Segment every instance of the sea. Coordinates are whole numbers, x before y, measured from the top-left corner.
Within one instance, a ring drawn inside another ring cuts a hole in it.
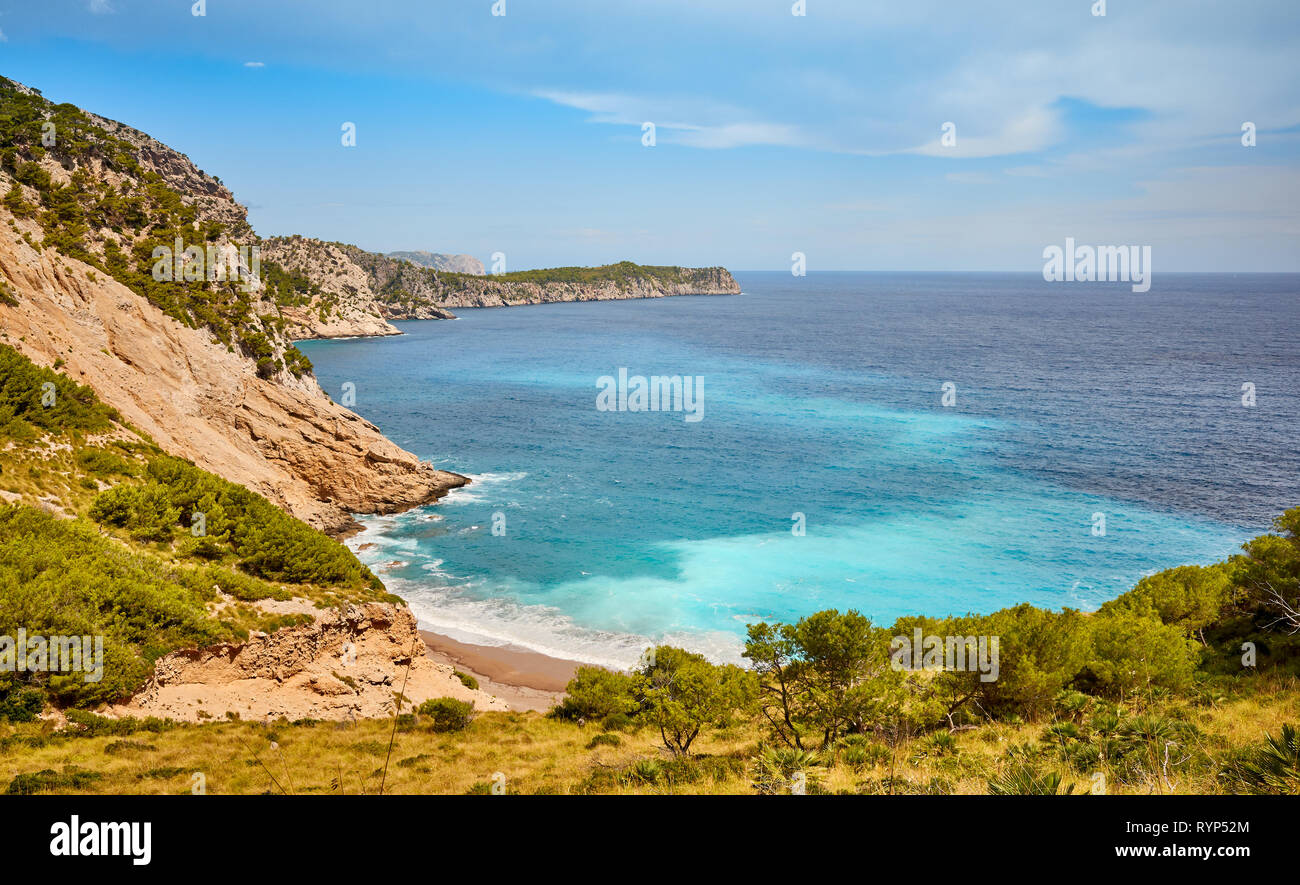
[[[985,613],[1018,603],[1092,610],[1160,568],[1223,560],[1300,499],[1300,274],[1162,274],[1145,294],[1121,283],[1049,283],[1038,274],[737,272],[743,294],[459,310],[457,320],[398,322],[399,337],[302,342],[324,390],[379,426],[398,445],[474,481],[435,504],[395,515],[359,517],[365,529],[347,543],[414,610],[424,627],[466,642],[515,646],[607,666],[626,667],[652,642],[678,645],[738,663],[748,623],[792,620],[823,609],[856,610],[885,626],[901,615]],[[621,377],[680,377],[697,398],[639,411],[636,397],[600,396]]]

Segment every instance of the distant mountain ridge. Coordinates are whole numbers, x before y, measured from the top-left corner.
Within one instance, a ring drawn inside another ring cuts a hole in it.
[[[421,250],[393,251],[386,254],[390,257],[437,270],[474,275],[485,275],[485,268],[481,261],[471,255],[435,253]]]

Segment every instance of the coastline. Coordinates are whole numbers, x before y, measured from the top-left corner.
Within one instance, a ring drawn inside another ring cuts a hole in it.
[[[578,666],[585,666],[579,662],[553,657],[518,646],[489,646],[466,643],[420,628],[419,633],[426,645],[430,657],[474,677],[479,682],[479,689],[506,702],[511,710],[545,712],[558,702]]]

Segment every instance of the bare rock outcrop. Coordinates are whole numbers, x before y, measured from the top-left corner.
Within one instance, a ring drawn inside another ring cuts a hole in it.
[[[153,677],[139,693],[124,704],[109,708],[112,715],[169,717],[181,721],[199,721],[234,714],[243,719],[302,719],[342,720],[392,716],[399,692],[407,699],[403,712],[431,698],[450,697],[473,702],[479,710],[506,710],[508,704],[484,692],[464,686],[451,667],[430,658],[409,608],[386,603],[369,603],[324,611],[311,624],[284,628],[272,634],[253,634],[247,642],[176,651],[157,660]]]
[[[293,339],[399,335],[399,331],[384,319],[381,306],[375,298],[368,273],[354,262],[348,250],[338,244],[296,236],[264,239],[261,244],[261,257],[304,277],[321,288],[324,297],[317,297],[310,305],[282,308],[281,314],[287,322],[286,333]]]

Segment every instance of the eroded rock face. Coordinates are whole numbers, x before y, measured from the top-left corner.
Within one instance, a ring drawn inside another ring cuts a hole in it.
[[[391,716],[395,711],[395,694],[401,691],[411,704],[402,706],[405,713],[429,698],[450,697],[473,702],[479,710],[507,710],[505,702],[462,684],[451,667],[431,660],[416,627],[416,619],[406,607],[383,603],[368,603],[324,611],[312,624],[282,629],[273,634],[255,634],[246,642],[177,651],[158,660],[150,683],[127,703],[109,709],[113,715],[169,717],[183,722],[224,718],[229,712],[243,719],[307,719],[340,720]]]
[[[85,384],[163,448],[229,480],[247,486],[313,526],[338,534],[356,527],[350,513],[390,513],[427,503],[467,481],[464,477],[435,469],[386,439],[375,426],[330,400],[311,376],[296,378],[284,372],[272,379],[259,378],[253,362],[221,345],[211,333],[182,325],[127,288],[82,263],[50,251],[32,249],[6,222],[8,213],[0,209],[0,277],[13,289],[16,307],[0,302],[0,339],[46,367],[61,359],[64,373]]]
[[[319,323],[319,308],[326,299],[317,298],[309,307],[299,309],[293,316],[301,322],[288,330],[291,337],[300,339],[310,337],[348,337],[371,334],[400,334],[388,323],[388,319],[454,319],[455,315],[437,304],[437,277],[426,267],[380,254],[367,252],[352,245],[328,242],[301,236],[268,238],[262,241],[263,257],[301,274],[328,294],[338,316],[329,323]]]
[[[332,296],[330,308],[322,319],[321,300],[307,306],[282,308],[282,314],[288,322],[286,333],[293,339],[399,335],[399,331],[384,319],[366,271],[355,263],[347,250],[337,244],[301,237],[266,238],[261,244],[261,257],[303,276]]]
[[[95,122],[111,134],[129,143],[133,149],[133,155],[142,167],[158,173],[167,185],[180,194],[187,202],[196,207],[198,221],[219,221],[232,239],[243,242],[252,236],[252,228],[248,225],[246,208],[237,202],[230,190],[214,177],[202,171],[184,154],[125,124],[84,111]],[[101,168],[95,170],[99,176],[105,174]]]

